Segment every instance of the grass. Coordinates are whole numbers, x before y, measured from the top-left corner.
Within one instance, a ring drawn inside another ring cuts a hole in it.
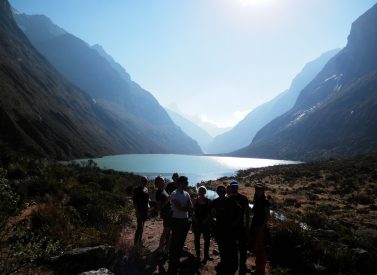
[[[6,274],[42,265],[68,249],[105,244],[115,245],[118,240],[121,231],[130,221],[130,216],[133,208],[128,194],[139,181],[139,177],[132,174],[100,169],[91,163],[83,166],[75,165],[63,165],[50,160],[21,157],[8,159],[2,159],[0,164],[0,216],[1,220],[0,239],[0,274]]]

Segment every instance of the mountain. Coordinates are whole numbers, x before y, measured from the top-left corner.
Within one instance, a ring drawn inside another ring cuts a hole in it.
[[[271,122],[259,131],[250,145],[234,153],[234,155],[285,159],[298,159],[303,160],[336,157],[342,157],[373,152],[377,151],[377,3],[353,23],[346,47],[328,62],[323,69],[301,92],[294,107],[288,112]]]
[[[288,90],[285,91],[274,98],[270,101],[259,106],[250,112],[246,117],[230,130],[220,135],[216,136],[210,144],[205,149],[210,153],[228,153],[249,145],[257,132],[264,126],[271,121],[284,113],[293,107],[300,92],[320,71],[323,67],[339,50],[335,49],[325,53],[316,59],[306,64],[302,70],[293,80]]]
[[[189,137],[177,126],[173,122],[165,110],[151,94],[132,81],[128,73],[105,52],[101,46],[97,45],[91,47],[85,42],[55,25],[51,20],[42,15],[35,15],[15,14],[16,21],[37,50],[55,67],[57,71],[90,96],[96,103],[133,129],[135,134],[142,136],[147,148],[150,144],[154,144],[154,148],[142,149],[136,153],[143,153],[147,152],[200,154],[201,150],[197,143]]]
[[[131,151],[143,150],[140,140],[145,141],[144,137],[130,135],[134,129],[126,125],[97,105],[90,97],[66,80],[49,64],[45,58],[36,51],[27,38],[14,22],[9,3],[4,0],[0,0],[0,123],[1,127],[0,136],[0,147],[30,153],[34,153],[59,159],[96,156]],[[153,150],[152,145],[147,145],[148,150]]]
[[[165,108],[173,122],[181,128],[186,134],[192,138],[197,141],[201,148],[204,148],[211,142],[212,138],[206,131],[181,115],[176,112],[173,111],[168,108]]]

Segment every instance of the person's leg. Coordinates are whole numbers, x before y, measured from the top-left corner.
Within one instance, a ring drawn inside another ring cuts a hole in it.
[[[265,241],[265,236],[263,230],[260,230],[257,235],[255,248],[256,266],[256,273],[262,275],[266,274],[265,273],[265,268],[267,260],[266,254]]]
[[[134,241],[134,245],[140,245],[142,240],[143,229],[145,220],[142,214],[137,214],[137,227],[135,232]]]
[[[177,241],[179,237],[180,232],[179,234],[180,228],[179,229],[178,219],[173,218],[171,221],[171,237],[169,247],[169,265],[168,272],[171,273],[176,273],[178,266],[179,261],[178,250],[178,245]]]
[[[189,229],[190,225],[187,219],[180,219],[179,226],[179,234],[177,238],[178,255],[180,258],[184,245]]]
[[[187,220],[185,219],[173,219],[172,224],[172,234],[170,247],[170,251],[169,272],[173,273],[177,271],[180,261],[180,259],[185,241],[189,228],[189,224]]]
[[[247,260],[247,244],[246,235],[244,230],[241,230],[238,235],[238,240],[239,258],[239,273],[241,274],[245,274],[247,270],[246,262]]]
[[[163,227],[163,231],[160,238],[158,249],[162,249],[163,247],[167,245],[170,234],[170,230],[171,230],[169,227],[165,226]]]
[[[235,238],[231,236],[227,236],[227,237],[224,241],[225,247],[224,251],[225,265],[226,274],[233,274],[237,271],[238,267],[238,253],[237,244]]]
[[[203,229],[204,245],[204,260],[209,260],[210,258],[209,254],[210,240],[210,230],[209,226],[205,226]]]
[[[200,231],[195,231],[194,234],[194,241],[196,256],[199,261],[200,258],[200,238],[201,234]]]

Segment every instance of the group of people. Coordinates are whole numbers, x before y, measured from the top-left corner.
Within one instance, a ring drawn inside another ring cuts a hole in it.
[[[238,182],[232,181],[227,187],[222,185],[218,186],[216,191],[218,195],[217,199],[211,200],[206,197],[207,189],[201,185],[197,190],[197,197],[193,200],[187,190],[189,178],[173,173],[172,180],[167,186],[164,178],[160,176],[156,177],[154,181],[156,189],[155,197],[156,207],[163,222],[163,231],[161,235],[158,249],[159,251],[168,250],[169,260],[168,273],[175,274],[179,267],[180,259],[187,235],[191,226],[194,237],[195,254],[198,260],[205,264],[210,258],[209,251],[211,235],[216,239],[220,255],[220,262],[216,265],[217,274],[235,274],[237,270],[241,274],[245,274],[247,270],[246,262],[248,248],[254,253],[256,258],[256,267],[255,274],[265,274],[266,256],[266,239],[268,232],[267,222],[269,215],[269,203],[264,194],[265,186],[261,183],[255,184],[255,190],[251,214],[248,200],[246,196],[238,192]],[[135,245],[142,245],[142,236],[144,224],[148,216],[149,202],[148,178],[142,176],[140,186],[136,187],[133,193],[133,201],[135,206],[137,221],[137,227],[135,233]],[[202,236],[204,240],[204,255],[201,259],[200,241]]]

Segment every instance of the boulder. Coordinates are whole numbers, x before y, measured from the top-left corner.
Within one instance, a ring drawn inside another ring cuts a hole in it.
[[[122,263],[122,259],[123,255],[112,246],[101,245],[101,246],[81,248],[74,249],[70,251],[67,251],[60,256],[55,259],[51,264],[52,269],[58,274],[79,274],[86,271],[97,270],[104,270],[103,268],[108,269],[117,274],[121,274]],[[97,274],[107,274],[105,273],[94,273]]]
[[[78,274],[80,275],[116,275],[109,270],[105,268],[101,268],[95,271],[89,271]]]

